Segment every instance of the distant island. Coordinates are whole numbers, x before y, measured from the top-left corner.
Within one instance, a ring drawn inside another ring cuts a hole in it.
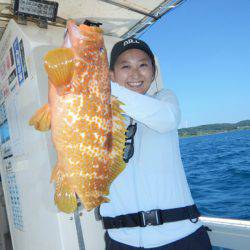
[[[235,123],[226,123],[210,124],[193,127],[185,128],[178,129],[179,136],[182,137],[187,137],[198,136],[214,134],[227,132],[237,130],[250,130],[250,120],[245,120]]]

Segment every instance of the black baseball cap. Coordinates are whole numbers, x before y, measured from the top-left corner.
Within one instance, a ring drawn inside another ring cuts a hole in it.
[[[149,47],[144,41],[131,37],[124,40],[117,42],[113,47],[111,52],[110,61],[110,70],[113,70],[114,68],[115,63],[118,57],[124,52],[129,49],[138,49],[143,51],[148,54],[152,62],[153,67],[155,68],[155,60],[154,55]]]

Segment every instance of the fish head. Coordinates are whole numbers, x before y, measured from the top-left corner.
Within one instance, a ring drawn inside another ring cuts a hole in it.
[[[65,37],[63,46],[65,47],[72,48],[75,54],[76,58],[82,59],[88,63],[96,61],[100,59],[105,60],[107,59],[106,50],[104,44],[103,36],[103,32],[101,28],[94,26],[90,26],[83,24],[77,26],[74,20],[69,20],[67,24],[67,34]]]
[[[74,80],[71,85],[73,92],[79,94],[90,95],[94,94],[97,98],[97,95],[103,101],[109,101],[110,97],[110,88],[109,71],[107,55],[106,49],[104,45],[103,32],[101,28],[94,26],[90,26],[83,24],[78,26],[73,20],[69,20],[67,24],[67,34],[65,38],[64,46],[70,46],[71,50],[73,51],[75,60],[74,75]]]
[[[64,95],[72,93],[77,94],[82,94],[86,95],[95,94],[103,100],[107,100],[109,99],[108,95],[110,91],[110,84],[108,75],[108,61],[102,33],[102,29],[98,27],[85,25],[83,24],[79,26],[72,20],[68,21],[63,44],[61,48],[50,51],[45,55],[45,68],[48,74],[50,83],[56,88],[58,95]]]

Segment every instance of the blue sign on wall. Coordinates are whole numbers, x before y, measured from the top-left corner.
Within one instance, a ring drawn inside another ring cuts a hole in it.
[[[21,54],[19,45],[18,38],[16,38],[13,44],[13,50],[15,58],[17,74],[18,78],[19,85],[21,86],[23,84],[24,80],[23,68],[22,63]]]

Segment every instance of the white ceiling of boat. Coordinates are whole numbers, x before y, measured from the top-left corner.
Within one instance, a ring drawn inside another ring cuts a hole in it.
[[[144,29],[145,27],[149,26],[161,16],[182,2],[184,0],[164,0],[166,1],[158,0],[94,0],[56,0],[59,4],[58,12],[57,16],[59,17],[57,21],[54,25],[58,25],[62,24],[64,20],[71,19],[75,19],[80,22],[82,22],[87,19],[103,23],[102,28],[105,34],[119,37],[123,37],[133,35]],[[12,6],[13,0],[0,0],[0,29],[6,26],[9,19],[13,17],[12,10]]]
[[[127,32],[129,28],[133,26],[143,18],[144,18],[144,15],[130,11],[108,3],[96,0],[86,0],[68,1],[58,0],[59,6],[59,11],[58,15],[66,19],[70,18],[81,19],[81,18],[86,19],[90,18],[93,20],[99,21],[103,23],[102,27],[107,34],[111,33],[117,35],[115,36],[120,36]],[[124,0],[120,1],[115,1],[121,3],[127,6],[135,8],[143,11],[149,13],[164,1],[158,0],[150,1],[152,0],[145,1],[141,0],[131,1]],[[67,10],[70,8],[70,12]]]

